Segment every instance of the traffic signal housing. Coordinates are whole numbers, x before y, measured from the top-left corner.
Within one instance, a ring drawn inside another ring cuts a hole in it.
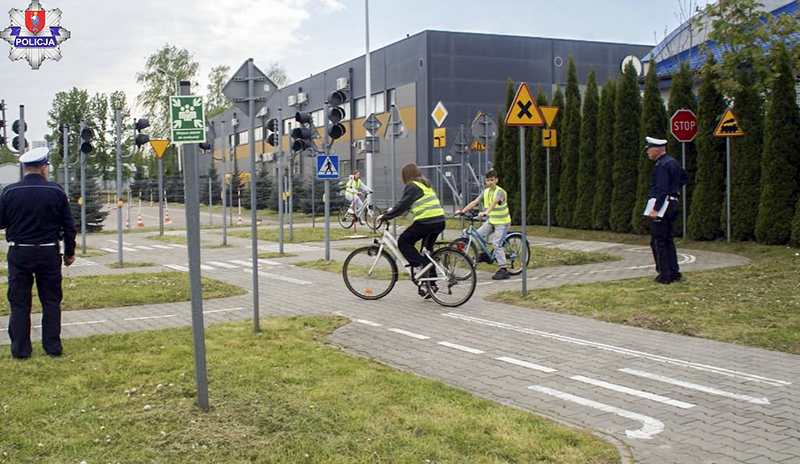
[[[345,135],[346,131],[345,126],[341,123],[345,118],[346,114],[345,109],[341,107],[347,100],[347,94],[342,90],[337,90],[331,94],[328,100],[329,105],[328,118],[331,124],[328,130],[328,135],[332,140],[336,140]]]
[[[88,127],[84,127],[81,132],[80,137],[81,138],[80,149],[81,153],[88,154],[92,152],[94,148],[91,142],[95,135],[93,130]]]
[[[278,125],[279,123],[277,119],[273,118],[267,122],[267,130],[269,134],[266,138],[267,143],[274,147],[278,145],[279,141],[278,136],[279,138],[278,131],[279,127]]]
[[[23,139],[24,144],[24,148],[20,148],[22,144],[20,140],[21,139],[20,135],[16,135],[12,141],[12,146],[17,152],[22,152],[30,146],[26,139]],[[27,131],[27,123],[24,121],[16,120],[12,125],[12,131],[17,134],[23,133]]]
[[[312,138],[314,131],[312,128],[312,115],[308,112],[297,112],[294,119],[302,126],[293,129],[291,136],[293,140],[292,145],[292,150],[296,152],[301,152],[313,146]]]
[[[150,140],[149,135],[140,132],[150,126],[148,119],[140,118],[135,122],[134,127],[136,133],[134,142],[137,148],[141,147],[143,145],[147,144]]]

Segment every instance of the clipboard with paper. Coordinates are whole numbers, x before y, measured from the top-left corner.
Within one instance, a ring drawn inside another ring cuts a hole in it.
[[[646,207],[643,213],[644,216],[649,216],[654,209],[656,201],[656,198],[650,198],[647,203]],[[669,203],[668,201],[664,201],[662,206],[657,213],[657,217],[662,218],[666,212],[668,207]]]

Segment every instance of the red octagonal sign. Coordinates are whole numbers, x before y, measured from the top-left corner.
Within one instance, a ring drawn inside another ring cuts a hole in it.
[[[689,142],[693,141],[698,131],[697,120],[696,116],[691,110],[685,109],[680,109],[673,115],[670,121],[670,130],[675,139],[681,142]]]

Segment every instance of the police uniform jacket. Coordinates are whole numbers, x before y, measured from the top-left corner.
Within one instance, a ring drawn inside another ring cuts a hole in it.
[[[679,189],[686,184],[688,177],[685,170],[681,167],[675,159],[668,155],[664,154],[657,161],[653,173],[652,181],[649,192],[649,196],[656,199],[654,209],[658,211],[662,206],[667,196],[677,197]]]

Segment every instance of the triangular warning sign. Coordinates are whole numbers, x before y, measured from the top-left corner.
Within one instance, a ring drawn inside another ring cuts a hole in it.
[[[559,111],[559,107],[555,106],[541,106],[539,108],[542,115],[545,121],[547,127],[552,127],[554,121]]]
[[[150,144],[159,159],[162,158],[164,153],[170,142],[169,140],[150,140]]]
[[[330,157],[326,156],[324,160],[319,167],[318,171],[317,176],[323,176],[325,177],[332,176],[339,177],[337,166],[338,163],[333,163]]]
[[[745,135],[734,114],[731,108],[728,108],[723,115],[714,133],[714,137],[740,137]]]
[[[481,143],[476,139],[471,146],[471,150],[476,151],[482,151],[486,150],[486,146],[485,145]]]
[[[527,84],[523,82],[520,85],[513,102],[507,113],[505,120],[505,124],[511,126],[540,126],[544,125],[544,119],[529,90]]]

